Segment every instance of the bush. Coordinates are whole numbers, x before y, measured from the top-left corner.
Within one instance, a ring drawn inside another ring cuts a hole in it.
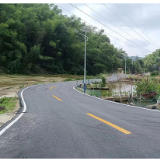
[[[101,77],[102,82],[101,86],[104,87],[106,86],[106,78],[105,77]]]
[[[149,91],[149,93],[146,93],[141,96],[145,97],[147,99],[155,98],[157,95],[158,94],[154,91]]]
[[[146,79],[142,79],[144,80],[135,83],[136,91],[137,95],[138,95],[142,94],[144,97],[148,97],[149,98],[153,97],[157,95],[157,91],[158,91],[160,85],[158,84],[157,83],[157,82],[152,79],[148,79],[148,78]],[[156,94],[153,94],[154,93]]]
[[[158,75],[158,71],[153,71],[155,72],[151,72],[151,76],[155,76]]]

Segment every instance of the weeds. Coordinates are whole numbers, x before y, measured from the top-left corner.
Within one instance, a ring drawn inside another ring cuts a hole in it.
[[[74,79],[70,78],[67,78],[63,80],[64,82],[68,81],[72,81]]]
[[[4,107],[7,109],[5,110],[1,110],[0,113],[1,114],[5,113],[6,111],[13,110],[15,107],[17,99],[16,97],[3,97],[5,98],[1,98],[0,101],[0,106]]]
[[[24,85],[22,85],[18,87],[21,89],[24,88]]]

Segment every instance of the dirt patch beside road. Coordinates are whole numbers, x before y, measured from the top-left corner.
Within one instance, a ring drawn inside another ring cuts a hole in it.
[[[14,87],[8,87],[0,88],[0,98],[7,97],[18,97],[18,95],[17,94],[20,89],[20,88],[16,86]]]
[[[5,123],[13,118],[19,109],[20,108],[19,104],[18,95],[18,91],[23,88],[26,87],[33,85],[40,84],[51,83],[58,82],[69,81],[79,79],[83,79],[83,76],[71,75],[31,75],[33,76],[29,75],[0,75],[0,99],[4,97],[17,97],[15,108],[13,110],[9,110],[6,112],[2,114],[0,114],[0,127]]]

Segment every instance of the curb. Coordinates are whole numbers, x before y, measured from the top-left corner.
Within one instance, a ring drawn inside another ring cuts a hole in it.
[[[0,136],[4,133],[15,123],[21,118],[26,111],[27,109],[27,107],[23,97],[23,92],[27,89],[34,86],[42,85],[43,84],[39,84],[37,85],[29,86],[25,88],[21,89],[23,90],[18,91],[18,95],[19,99],[20,108],[17,112],[15,116],[10,120],[4,124],[0,127]]]
[[[104,101],[107,101],[108,102],[117,104],[127,106],[133,108],[141,109],[155,112],[160,112],[160,110],[156,110],[145,108],[140,107],[136,106],[133,106],[121,103],[111,101],[102,99],[97,97],[91,96],[87,94],[81,92],[74,88],[76,87],[74,85],[73,90],[74,90],[80,93],[81,94],[94,98]]]

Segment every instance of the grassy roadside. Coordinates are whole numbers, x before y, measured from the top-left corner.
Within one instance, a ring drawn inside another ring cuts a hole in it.
[[[6,112],[14,110],[17,103],[18,99],[17,97],[3,97],[5,98],[1,98],[0,101],[0,114],[2,114]]]
[[[79,80],[83,80],[84,76],[82,75],[70,75],[66,74],[50,75],[12,75],[2,74],[4,75],[0,75],[0,106],[4,107],[8,110],[0,110],[0,114],[5,113],[9,111],[13,111],[15,106],[18,101],[18,97],[17,94],[19,90],[25,87],[32,86],[30,85],[42,84],[58,82],[62,82]],[[92,79],[97,78],[99,77],[90,76],[85,77],[88,79]],[[3,97],[5,98],[2,98]]]
[[[32,86],[30,85],[42,84],[58,82],[62,82],[78,80],[83,80],[83,75],[70,75],[66,74],[50,75],[12,75],[2,74],[4,75],[0,75],[0,98],[5,97],[11,97],[11,101],[10,98],[7,98],[7,100],[5,100],[5,104],[7,105],[8,109],[9,110],[11,110],[13,106],[12,107],[8,107],[9,106],[11,106],[11,102],[13,102],[12,104],[14,105],[14,98],[12,97],[18,97],[17,94],[19,90],[25,87]],[[87,76],[87,78],[95,78],[92,76]],[[0,114],[7,112],[5,111],[0,111]],[[0,106],[2,105],[0,102]]]

